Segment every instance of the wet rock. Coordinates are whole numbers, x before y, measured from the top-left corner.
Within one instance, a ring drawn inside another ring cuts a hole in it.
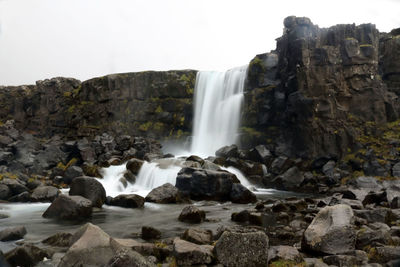
[[[136,181],[136,177],[133,173],[128,170],[125,171],[127,172],[125,172],[123,177],[127,180],[126,181],[132,184],[134,184]]]
[[[77,166],[71,166],[67,168],[63,176],[63,180],[65,184],[70,184],[75,178],[80,177],[84,175],[83,169]]]
[[[249,221],[249,218],[250,214],[248,210],[242,210],[244,211],[236,212],[232,213],[231,218],[232,221],[239,222],[245,222]]]
[[[116,206],[118,206],[128,208],[142,208],[144,205],[145,199],[142,197],[138,195],[134,194],[121,194],[110,200],[109,205]]]
[[[141,238],[145,240],[150,240],[157,239],[161,238],[161,231],[153,227],[149,226],[143,226],[141,230]]]
[[[185,266],[205,264],[210,264],[213,259],[213,255],[212,251],[213,247],[208,245],[198,245],[175,237],[173,245],[173,253],[176,259],[178,266]]]
[[[7,200],[10,196],[11,198],[11,191],[8,186],[4,184],[0,184],[0,200]]]
[[[392,168],[392,176],[396,177],[400,177],[400,162],[396,163]]]
[[[232,158],[237,158],[239,155],[239,153],[237,145],[231,145],[229,146],[225,146],[219,149],[215,152],[215,155],[218,157],[227,158],[234,157]]]
[[[296,166],[294,166],[281,175],[276,177],[271,183],[278,189],[285,190],[289,190],[298,191],[300,188],[300,186],[304,180],[304,177]]]
[[[358,252],[353,254],[355,255],[332,255],[323,257],[323,261],[326,263],[330,265],[337,266],[366,266],[368,262],[368,258],[367,254],[363,251],[356,251]]]
[[[370,258],[373,262],[375,261],[381,263],[385,263],[394,260],[398,260],[400,257],[400,246],[380,246],[382,247],[371,248],[369,252],[369,256]]]
[[[160,203],[166,204],[167,203],[178,203],[183,202],[183,199],[179,191],[176,187],[169,183],[167,183],[154,189],[150,191],[150,193],[146,196],[145,200],[149,202]]]
[[[56,187],[50,186],[40,186],[36,188],[35,189],[31,195],[31,200],[35,202],[52,202],[60,193],[60,189],[59,191]]]
[[[263,232],[251,229],[232,229],[224,231],[216,243],[214,250],[217,261],[226,266],[268,266],[268,243],[269,241],[267,235]]]
[[[285,171],[291,167],[292,162],[287,157],[283,156],[279,156],[274,160],[273,161],[271,165],[271,169],[272,173],[277,174],[279,174]]]
[[[394,197],[391,202],[390,205],[391,208],[394,209],[399,209],[400,207],[400,197]]]
[[[206,216],[204,211],[199,209],[196,207],[192,205],[191,205],[183,208],[183,209],[179,216],[179,221],[191,223],[200,223],[204,221]]]
[[[258,200],[257,199],[256,195],[249,190],[244,186],[242,184],[236,183],[232,185],[232,188],[230,194],[230,200],[234,203],[246,204],[249,203],[254,203]]]
[[[43,240],[42,243],[47,244],[51,246],[64,247],[68,247],[73,243],[71,243],[73,234],[69,233],[57,233]]]
[[[78,196],[67,196],[62,194],[57,197],[42,215],[45,218],[54,218],[64,220],[81,220],[90,217],[92,213],[92,202],[84,197]]]
[[[233,182],[234,183],[238,183],[240,182],[235,175],[226,171],[218,171],[206,170],[191,168],[183,168],[178,174],[176,181],[176,187],[185,195],[191,196],[190,198],[198,200],[211,200],[224,201],[229,200]]]
[[[115,144],[116,142],[115,149],[116,149],[120,151],[125,151],[129,149],[132,143],[131,136],[127,135],[120,135],[115,138]]]
[[[144,162],[145,161],[134,158],[131,158],[126,164],[126,168],[130,171],[135,175],[137,175]]]
[[[21,239],[25,236],[27,232],[25,227],[23,226],[20,226],[16,227],[10,227],[0,231],[0,241],[4,242],[13,240],[17,240]]]
[[[354,250],[356,241],[355,234],[352,223],[353,223],[354,217],[352,209],[346,205],[340,204],[334,206],[326,207],[320,210],[304,233],[302,244],[303,249],[320,253],[333,254],[338,254]]]
[[[382,203],[383,202],[388,202],[387,197],[387,195],[385,191],[381,191],[377,192],[371,191],[365,196],[363,201],[362,202],[363,205],[365,206],[369,204],[376,204],[378,205]]]
[[[274,261],[278,260],[291,261],[295,263],[299,263],[303,261],[303,258],[295,247],[289,246],[271,246],[268,251],[269,262],[270,261]]]
[[[73,180],[70,186],[69,196],[73,196],[78,195],[89,199],[94,207],[101,207],[105,203],[106,197],[106,192],[104,188],[101,183],[94,178],[85,176],[81,176],[83,177],[78,177]]]
[[[8,201],[13,202],[30,202],[31,198],[30,194],[27,192],[22,192],[22,193],[15,195],[8,199]]]
[[[29,244],[25,244],[14,249],[5,254],[5,257],[9,264],[13,266],[21,266],[32,267],[34,266],[45,258],[49,258],[52,256],[49,253],[42,249],[35,246]]]
[[[196,244],[202,245],[206,244],[210,244],[212,241],[212,233],[210,230],[206,230],[198,228],[190,228],[186,230],[185,231],[182,236],[182,239]]]
[[[13,153],[9,152],[0,151],[0,165],[6,165],[10,164],[14,157]]]
[[[270,164],[273,158],[273,156],[269,150],[263,145],[258,145],[250,150],[248,154],[249,159],[253,161],[262,163],[268,165]]]
[[[11,266],[6,260],[4,255],[2,251],[0,249],[0,266],[5,267],[11,267]]]
[[[205,159],[201,166],[202,169],[217,171],[220,171],[221,170],[219,165],[216,164],[210,161],[206,160]]]
[[[12,194],[12,195],[16,195],[29,191],[29,189],[21,183],[18,179],[10,179],[6,178],[1,181],[1,184],[8,186]]]

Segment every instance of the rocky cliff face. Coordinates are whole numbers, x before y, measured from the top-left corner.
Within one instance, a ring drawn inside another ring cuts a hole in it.
[[[115,74],[97,78],[82,82],[69,78],[55,78],[38,82],[33,86],[1,87],[0,100],[0,121],[4,122],[9,119],[14,119],[18,128],[42,136],[51,136],[55,134],[70,136],[92,136],[107,131],[111,133],[148,136],[161,139],[170,138],[178,138],[189,133],[191,128],[192,114],[192,103],[196,71],[189,70],[182,71],[150,72]]]
[[[259,143],[269,143],[272,150],[292,156],[311,157],[325,156],[339,158],[359,147],[357,140],[363,133],[365,123],[380,125],[397,119],[399,110],[398,99],[400,66],[399,61],[399,38],[393,34],[380,34],[373,24],[353,25],[340,25],[322,29],[312,23],[308,18],[289,17],[284,20],[284,35],[277,39],[277,50],[257,56],[250,62],[245,100],[242,141],[244,145]]]

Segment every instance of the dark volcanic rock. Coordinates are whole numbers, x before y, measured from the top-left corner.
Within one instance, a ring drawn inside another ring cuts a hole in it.
[[[84,175],[83,169],[77,166],[71,166],[67,168],[63,176],[63,179],[64,183],[69,184],[76,178]]]
[[[34,266],[45,258],[50,258],[50,257],[49,253],[42,249],[35,246],[29,244],[25,244],[25,245],[17,247],[14,249],[5,254],[5,257],[8,262],[13,266],[25,266],[29,267]]]
[[[0,184],[0,200],[7,200],[11,195],[11,191],[8,186],[4,184]]]
[[[187,266],[203,264],[210,264],[213,259],[212,246],[206,245],[198,245],[175,237],[173,245],[173,253],[176,259],[178,266]]]
[[[70,233],[57,233],[53,235],[43,240],[42,239],[42,243],[47,244],[52,246],[63,247],[68,247],[71,245],[72,237],[73,235]]]
[[[171,184],[167,183],[163,185],[153,189],[146,197],[145,200],[149,202],[162,203],[178,203],[183,202],[183,200],[181,194],[177,188]]]
[[[274,187],[275,187],[282,190],[289,190],[298,191],[300,188],[300,186],[304,180],[304,176],[303,175],[296,166],[294,166],[281,175],[276,177],[271,183]]]
[[[56,198],[43,214],[42,216],[46,218],[54,218],[64,220],[81,220],[90,217],[92,213],[92,202],[84,197],[78,196],[67,196],[62,194]]]
[[[40,186],[36,188],[35,189],[31,195],[31,200],[37,202],[52,202],[60,193],[60,189],[59,191],[56,187],[50,186]]]
[[[145,199],[142,197],[138,195],[134,194],[123,194],[116,196],[117,197],[111,199],[108,204],[110,205],[123,207],[128,208],[142,208],[144,205]]]
[[[24,226],[19,226],[17,227],[11,227],[0,231],[0,241],[4,242],[7,241],[22,239],[27,232]]]
[[[143,226],[141,230],[141,238],[145,240],[149,240],[162,238],[161,237],[161,231],[153,227],[149,226]]]
[[[101,183],[94,178],[90,177],[82,176],[83,177],[78,177],[73,180],[70,187],[69,195],[73,196],[78,195],[89,199],[94,207],[101,207],[105,203],[106,199],[106,193],[104,188]]]
[[[204,211],[197,208],[197,207],[191,205],[189,206],[184,207],[178,218],[180,221],[192,223],[200,223],[205,220],[205,218],[206,216]]]
[[[214,250],[217,260],[225,266],[268,266],[268,245],[269,241],[267,236],[264,232],[248,229],[232,229],[230,230],[224,231],[216,243]]]
[[[201,200],[199,199],[224,201],[229,199],[233,183],[239,183],[239,181],[235,175],[226,171],[218,171],[206,170],[191,168],[183,168],[178,174],[176,181],[176,187],[184,194],[188,195],[194,199]]]
[[[215,154],[217,157],[230,158],[230,157],[237,158],[239,155],[239,153],[237,145],[231,145],[229,146],[225,146],[219,149],[215,152]]]
[[[137,175],[138,174],[140,169],[144,162],[145,161],[134,158],[131,158],[126,164],[126,168],[130,171],[135,175]]]
[[[250,203],[254,203],[258,200],[257,199],[256,195],[249,190],[244,186],[242,184],[236,183],[232,185],[232,189],[230,193],[230,200],[234,203],[239,203],[243,204]]]

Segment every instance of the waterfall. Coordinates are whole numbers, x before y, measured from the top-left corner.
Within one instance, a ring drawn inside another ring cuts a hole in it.
[[[225,72],[205,71],[198,72],[196,79],[194,101],[195,105],[193,139],[191,147],[191,153],[205,157],[206,156],[214,155],[215,151],[223,146],[236,143],[237,137],[237,132],[240,122],[240,115],[243,98],[243,92],[246,75],[247,66],[242,66]]]

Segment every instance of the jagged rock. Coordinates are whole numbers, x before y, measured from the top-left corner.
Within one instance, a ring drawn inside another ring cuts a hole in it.
[[[277,174],[279,174],[285,171],[290,168],[292,163],[291,162],[289,158],[284,156],[278,156],[271,164],[271,169],[272,173]]]
[[[373,246],[379,244],[389,244],[392,240],[388,229],[386,231],[382,229],[376,230],[374,230],[366,226],[364,226],[359,230],[357,231],[356,240],[356,246],[358,249],[362,249],[366,247],[368,245]]]
[[[300,186],[304,180],[304,176],[303,175],[296,166],[289,168],[285,173],[281,174],[283,175],[278,176],[271,182],[276,188],[284,190],[297,190],[301,187]]]
[[[210,244],[212,241],[213,236],[211,231],[198,228],[189,228],[183,233],[182,238],[183,239],[187,241],[192,242],[196,244],[202,245],[206,244]]]
[[[94,207],[101,207],[105,203],[106,197],[106,193],[104,188],[101,183],[94,178],[90,177],[82,176],[83,177],[78,177],[72,180],[70,187],[69,195],[73,196],[78,195],[89,199]]]
[[[8,199],[8,201],[13,202],[30,202],[31,198],[31,195],[27,192],[23,192],[17,195],[15,195]]]
[[[366,266],[368,262],[368,257],[366,252],[358,250],[353,253],[353,255],[332,255],[323,257],[323,261],[328,264],[332,266],[332,265],[337,266]]]
[[[134,264],[143,264],[141,265],[128,265],[131,266],[152,266],[141,256],[135,252],[128,252],[128,247],[122,245],[107,234],[98,227],[90,223],[88,223],[83,226],[73,235],[72,240],[73,243],[61,260],[59,267],[80,266],[78,265],[89,266],[121,266],[122,263],[137,262]],[[125,254],[128,256],[121,256]]]
[[[149,240],[162,238],[161,237],[161,231],[153,227],[149,226],[143,226],[141,230],[141,238],[145,240]]]
[[[116,145],[115,148],[120,151],[125,151],[129,149],[132,143],[131,136],[127,135],[120,135],[115,138]]]
[[[35,189],[31,195],[31,200],[37,202],[52,202],[60,193],[60,192],[56,187],[50,186],[40,186],[36,188]]]
[[[10,179],[6,178],[1,181],[1,184],[5,185],[9,186],[8,187],[11,191],[12,195],[17,195],[21,193],[29,191],[29,190],[27,187],[20,183],[21,182],[17,179]]]
[[[197,207],[191,205],[183,208],[182,212],[180,214],[178,219],[181,221],[191,223],[200,223],[205,220],[205,218],[206,216],[204,211],[197,208]]]
[[[126,168],[130,171],[133,173],[131,174],[137,175],[144,162],[144,161],[135,158],[131,158],[126,164]]]
[[[176,259],[178,266],[185,266],[205,264],[210,264],[213,259],[213,255],[212,251],[213,247],[208,245],[198,245],[175,237],[173,245],[173,253]]]
[[[22,239],[25,235],[27,232],[25,227],[23,226],[18,226],[16,227],[10,227],[0,231],[0,241],[4,242],[14,240]]]
[[[147,260],[142,256],[138,253],[129,249],[125,249],[118,251],[110,260],[106,266],[107,267],[124,267],[128,266],[133,267],[156,267],[156,265]]]
[[[306,264],[307,267],[329,267],[328,265],[324,263],[321,259],[315,258],[304,258],[304,260]]]
[[[164,184],[164,185],[157,187],[150,191],[148,195],[146,196],[145,200],[149,202],[162,203],[178,203],[183,202],[183,199],[179,191],[176,187],[169,183]]]
[[[67,196],[62,194],[57,197],[42,215],[45,218],[54,218],[64,220],[81,220],[90,217],[92,213],[92,202],[84,197],[78,196]]]
[[[371,248],[369,252],[369,256],[372,261],[375,261],[381,263],[385,263],[394,260],[398,260],[400,257],[400,246],[383,246],[381,247]]]
[[[235,212],[231,214],[231,220],[237,222],[245,222],[249,221],[249,216],[250,214],[248,210],[244,210],[240,212]]]
[[[45,258],[50,258],[51,256],[49,253],[44,250],[33,245],[27,244],[25,244],[22,246],[17,247],[5,254],[5,257],[9,264],[13,266],[34,266]]]
[[[242,229],[232,229],[224,231],[216,243],[214,250],[216,258],[219,262],[225,266],[268,266],[268,245],[269,241],[267,235],[263,232],[244,228]]]
[[[396,163],[392,168],[392,176],[396,177],[400,177],[400,162]]]
[[[353,211],[349,206],[341,204],[338,205],[326,207],[320,210],[304,233],[302,244],[302,249],[309,250],[319,253],[334,254],[338,254],[354,250],[356,240],[355,235],[355,231],[352,224],[354,219]]]
[[[81,167],[75,166],[71,166],[67,168],[63,176],[63,180],[65,184],[71,184],[74,179],[78,177],[80,177],[84,175],[84,173]]]
[[[369,210],[356,210],[354,211],[355,215],[366,220],[369,223],[379,222],[386,223],[390,222],[390,221],[392,214],[391,210],[386,208],[375,208],[377,209]]]
[[[0,165],[6,165],[10,164],[14,157],[13,153],[9,152],[0,151]]]
[[[234,203],[242,203],[240,204],[254,203],[258,200],[257,199],[256,195],[249,190],[241,184],[237,183],[236,183],[232,185],[232,188],[230,194],[230,200]]]
[[[191,168],[183,168],[178,174],[176,181],[176,187],[184,194],[188,195],[192,198],[198,200],[203,199],[208,200],[212,200],[223,201],[229,199],[233,183],[239,183],[239,181],[235,175],[226,171],[218,171],[206,170]]]
[[[117,197],[111,199],[108,204],[114,206],[118,206],[128,208],[142,208],[144,205],[145,199],[142,197],[138,195],[134,194],[123,194],[116,196]]]
[[[51,246],[64,247],[68,247],[73,243],[71,243],[73,234],[69,233],[64,233],[60,232],[62,233],[57,233],[43,240],[42,239],[42,243],[47,244]]]
[[[237,158],[239,155],[239,153],[237,145],[231,145],[229,146],[225,146],[219,149],[215,152],[215,155],[218,157],[227,158],[234,157],[232,158]]]
[[[250,150],[248,154],[248,156],[250,160],[262,163],[268,165],[270,164],[273,158],[273,157],[270,151],[263,145],[258,145]]]

